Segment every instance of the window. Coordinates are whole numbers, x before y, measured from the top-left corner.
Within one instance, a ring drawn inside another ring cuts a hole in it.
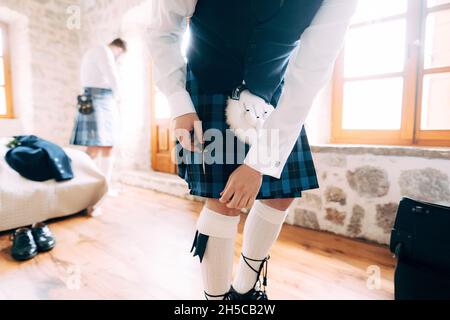
[[[12,101],[12,94],[10,70],[9,61],[8,28],[6,24],[0,22],[0,118],[13,118]]]
[[[359,0],[358,8],[349,31],[344,49],[336,65],[333,93],[333,127],[332,141],[336,143],[347,143],[450,146],[450,41],[450,0]]]

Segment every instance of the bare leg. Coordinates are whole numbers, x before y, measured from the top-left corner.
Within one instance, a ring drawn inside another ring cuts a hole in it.
[[[272,208],[280,211],[284,211],[288,210],[291,205],[294,201],[296,199],[290,198],[288,199],[279,199],[263,200],[262,202],[266,205]]]
[[[103,157],[111,157],[113,152],[113,147],[100,147],[101,153]]]
[[[226,216],[239,216],[241,212],[240,210],[232,209],[229,208],[218,200],[214,199],[208,199],[206,203],[206,207],[211,210],[217,213],[219,213]]]
[[[95,160],[99,155],[100,153],[100,148],[98,147],[88,147],[86,151],[86,152],[91,158]]]

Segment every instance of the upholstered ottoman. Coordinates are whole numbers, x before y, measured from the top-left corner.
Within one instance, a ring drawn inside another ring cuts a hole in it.
[[[65,149],[66,154],[72,159],[72,165],[75,177],[69,181],[59,183],[52,180],[45,182],[35,182],[25,179],[9,167],[4,158],[8,149],[0,144],[0,232],[30,225],[34,223],[74,214],[93,207],[106,195],[108,187],[106,180],[89,157],[83,152],[72,149]]]

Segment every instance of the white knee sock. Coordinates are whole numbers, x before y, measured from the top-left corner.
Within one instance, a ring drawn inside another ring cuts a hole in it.
[[[245,257],[255,260],[262,260],[267,257],[271,248],[276,241],[280,233],[282,226],[285,221],[287,216],[287,212],[274,209],[265,205],[261,201],[256,201],[247,218],[244,230],[243,248],[242,253]],[[250,291],[254,286],[257,280],[257,273],[250,268],[241,256],[239,264],[233,285],[234,289],[239,293],[244,294]],[[246,260],[255,270],[259,270],[262,263]]]
[[[94,158],[91,158],[94,162],[97,168],[103,173],[102,168],[102,157],[98,155]]]
[[[237,228],[241,216],[233,217],[226,216],[215,212],[205,207],[202,212],[198,221],[197,228],[200,233],[209,236],[203,260],[201,264],[202,274],[205,292],[209,295],[208,300],[223,300],[223,297],[209,297],[224,295],[230,290],[231,286],[235,241],[237,233]]]
[[[106,178],[109,185],[111,185],[112,180],[112,176],[114,167],[114,157],[112,156],[107,157],[103,156],[102,156],[100,161],[101,163],[100,169]]]

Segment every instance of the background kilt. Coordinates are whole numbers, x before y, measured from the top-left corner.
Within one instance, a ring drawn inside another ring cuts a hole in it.
[[[182,149],[181,145],[177,143],[178,171],[179,176],[187,181],[192,195],[208,198],[219,199],[225,187],[229,177],[238,166],[243,163],[237,159],[244,159],[246,155],[239,155],[237,150],[245,150],[245,154],[250,149],[248,145],[243,146],[241,141],[232,135],[235,145],[233,156],[235,160],[233,164],[227,164],[224,160],[222,164],[215,163],[210,165],[206,164],[204,173],[202,161],[202,155],[198,153],[192,153]],[[262,186],[257,198],[262,199],[297,198],[301,197],[302,191],[320,188],[318,182],[311,152],[305,128],[304,127],[279,180],[269,176],[264,176]],[[202,122],[204,132],[210,129],[220,130],[224,137],[230,134],[226,120],[225,111],[227,100],[231,93],[209,94],[201,92],[193,73],[188,67],[187,78],[187,88],[199,117]],[[223,155],[213,155],[217,157],[223,156],[223,160],[228,156],[225,146]],[[206,151],[211,142],[207,142],[204,147]],[[240,143],[242,148],[237,148]]]
[[[75,123],[70,143],[73,145],[83,146],[114,147],[116,128],[115,121],[116,123],[115,114],[116,104],[112,90],[107,89],[89,88],[85,88],[85,93],[91,95],[93,100],[94,110],[93,114],[85,115],[77,112]]]

